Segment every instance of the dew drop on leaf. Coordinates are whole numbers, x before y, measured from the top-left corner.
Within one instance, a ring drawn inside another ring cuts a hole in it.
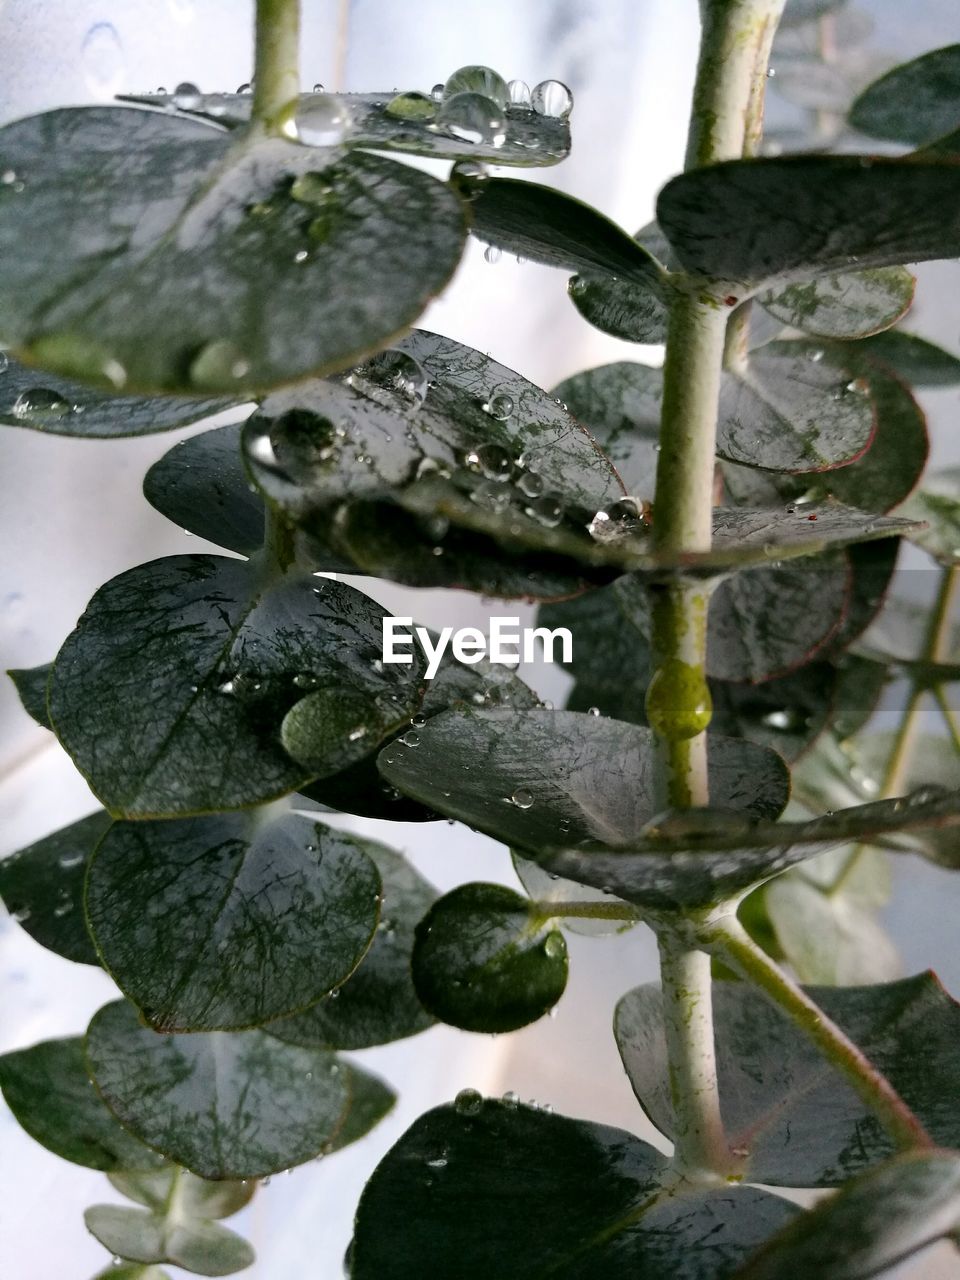
[[[502,252],[500,248],[491,244],[486,246],[484,253],[484,258],[487,264],[494,265],[500,261],[502,256]]]
[[[524,810],[531,808],[533,804],[533,797],[530,791],[522,788],[512,792],[511,801],[517,808]]]
[[[387,348],[355,368],[349,376],[349,384],[362,395],[384,406],[407,411],[418,409],[426,397],[428,389],[428,378],[423,368],[415,358],[396,348]]]
[[[518,79],[514,79],[509,82],[507,86],[509,104],[516,106],[528,108],[531,106],[531,90],[529,86],[525,81]]]
[[[12,409],[13,415],[20,420],[32,421],[40,423],[59,421],[76,411],[74,406],[56,391],[39,387],[26,390],[17,397]]]
[[[241,96],[252,94],[252,83],[246,82],[237,87],[236,93]]]
[[[481,65],[469,65],[458,69],[447,79],[442,91],[443,99],[446,100],[462,93],[469,93],[487,98],[501,108],[505,107],[510,98],[507,83],[494,69]]]
[[[351,112],[346,102],[336,95],[321,93],[300,103],[293,116],[292,125],[294,136],[302,145],[310,147],[323,147],[334,146],[342,142],[349,134],[352,124]]]
[[[554,932],[549,934],[544,943],[543,949],[546,956],[551,959],[557,959],[563,956],[566,950],[564,942],[559,933]]]
[[[196,84],[187,81],[177,84],[173,96],[173,104],[178,110],[187,111],[196,111],[202,106],[203,96]]]
[[[498,388],[494,388],[482,407],[485,412],[499,421],[505,421],[511,417],[514,411],[514,401],[511,395]]]
[[[471,469],[476,470],[489,479],[503,482],[509,479],[513,464],[511,455],[507,449],[497,444],[483,444],[476,447],[466,455],[466,462]]]
[[[495,148],[503,145],[506,135],[506,128],[502,108],[488,96],[472,92],[464,92],[445,99],[438,114],[438,121],[451,136],[474,145],[484,144]]]
[[[478,1113],[482,1105],[482,1095],[474,1089],[467,1088],[459,1092],[456,1096],[454,1104],[456,1111],[462,1115],[472,1115]]]
[[[635,498],[629,496],[618,500],[597,511],[587,527],[588,532],[594,540],[603,543],[614,542],[637,533],[649,526],[649,508],[646,504]]]
[[[560,524],[564,515],[564,510],[560,501],[549,493],[531,501],[525,508],[526,513],[533,519],[545,527],[552,528]]]
[[[570,116],[573,106],[573,96],[569,88],[558,80],[546,80],[536,85],[532,91],[531,98],[532,107],[537,113],[546,117],[565,119]]]
[[[393,118],[408,121],[428,121],[433,119],[437,112],[437,105],[432,97],[418,92],[407,92],[396,95],[386,106],[385,113]]]

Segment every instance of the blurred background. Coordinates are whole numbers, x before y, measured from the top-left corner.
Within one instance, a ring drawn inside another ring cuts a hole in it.
[[[697,0],[371,0],[304,0],[303,84],[359,90],[428,89],[463,63],[488,63],[508,78],[564,80],[575,93],[573,157],[539,178],[590,201],[632,231],[649,221],[658,187],[681,167],[698,31]],[[235,1223],[257,1249],[256,1280],[338,1276],[361,1186],[382,1154],[421,1111],[468,1085],[495,1094],[508,1090],[652,1137],[622,1072],[610,1029],[613,1002],[625,989],[656,976],[653,935],[639,928],[614,938],[571,937],[571,981],[554,1017],[508,1037],[482,1038],[439,1027],[411,1041],[356,1055],[400,1091],[398,1108],[368,1139],[331,1159],[274,1180]],[[0,469],[5,480],[0,518],[0,660],[5,669],[50,661],[97,586],[129,566],[158,556],[208,548],[158,516],[140,495],[143,472],[187,431],[117,442],[73,441],[0,426]],[[115,93],[151,91],[187,80],[208,91],[233,90],[251,76],[251,0],[0,0],[0,123],[59,105],[108,101]],[[458,277],[420,324],[472,345],[547,388],[575,371],[615,359],[659,360],[657,349],[630,347],[591,330],[565,300],[566,276],[505,257],[491,266],[472,242]],[[85,1280],[106,1263],[105,1254],[82,1226],[84,1206],[117,1198],[103,1177],[66,1164],[33,1143],[0,1109],[0,1273],[22,1280]],[[84,1030],[91,1014],[116,993],[106,975],[48,954],[4,917],[0,921],[0,1052]],[[8,681],[0,689],[0,855],[13,850],[91,811],[96,804],[61,749],[23,713]],[[960,882],[916,858],[895,863],[896,890],[886,916],[908,973],[935,966],[950,990],[960,992],[954,909],[960,906]],[[960,38],[956,0],[858,0],[858,21],[843,30],[857,48],[864,81],[893,63]],[[469,878],[517,884],[504,848],[459,826],[388,824],[345,818],[336,820],[400,848],[443,891]],[[393,610],[427,624],[482,625],[489,614],[525,610],[453,593],[410,591],[366,580],[358,583]],[[921,269],[918,302],[906,325],[960,354],[960,265]],[[768,113],[774,146],[792,147],[815,107],[829,126],[829,86],[793,66],[786,54],[773,64],[792,103],[772,93]],[[957,389],[925,393],[938,467],[960,460]],[[946,1249],[913,1265],[910,1276],[960,1277],[960,1265]],[[520,672],[559,705],[567,678],[556,668]],[[908,562],[912,593],[925,591],[929,562],[915,553]]]

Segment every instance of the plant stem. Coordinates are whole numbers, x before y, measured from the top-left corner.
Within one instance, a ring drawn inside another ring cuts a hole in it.
[[[757,987],[803,1031],[836,1069],[844,1075],[863,1101],[878,1118],[901,1150],[934,1145],[918,1119],[889,1082],[849,1038],[820,1008],[749,936],[733,915],[709,924],[702,932],[704,943],[740,976]]]
[[[960,756],[960,722],[949,702],[942,686],[938,684],[933,691],[933,695],[941,712],[944,721],[950,735],[955,752]]]
[[[748,128],[753,138],[758,138],[762,120],[762,99],[770,48],[786,0],[701,0],[702,34],[686,159],[686,169],[741,157]]]
[[[674,1164],[681,1175],[693,1181],[711,1180],[731,1168],[731,1156],[720,1113],[712,1011],[711,960],[704,952],[690,948],[667,930],[658,931],[659,940],[664,1024],[668,1056],[670,1089],[675,1115],[675,1139]]]
[[[279,570],[282,575],[294,562],[296,557],[295,528],[278,508],[268,502],[266,506],[264,538],[264,560],[271,571]]]
[[[291,104],[299,95],[300,0],[256,0],[254,93],[252,108],[253,119],[270,130],[279,129]]]
[[[636,910],[626,904],[614,902],[561,902],[539,901],[530,904],[531,911],[543,919],[564,918],[574,918],[616,921],[629,921],[636,922],[640,918]]]

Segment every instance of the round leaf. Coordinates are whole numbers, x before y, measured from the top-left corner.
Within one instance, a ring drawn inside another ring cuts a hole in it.
[[[292,812],[273,815],[256,811],[158,823],[116,823],[96,851],[87,877],[86,908],[91,930],[106,969],[157,1031],[207,1031],[256,1026],[304,1009],[346,980],[362,959],[377,928],[380,880],[365,843]]]
[[[271,1024],[268,1031],[290,1043],[308,1047],[355,1050],[402,1039],[428,1028],[434,1021],[418,1000],[411,977],[410,960],[416,926],[437,898],[436,891],[403,857],[378,843],[365,842],[365,849],[381,874],[383,889],[379,924],[370,947],[356,972],[336,992],[294,1017]]]
[[[94,1017],[87,1032],[86,1053],[96,1086],[113,1112],[142,1140],[204,1179],[260,1178],[317,1156],[334,1137],[345,1120],[349,1104],[349,1076],[330,1053],[287,1045],[261,1031],[163,1036],[140,1024],[133,1006],[122,1000],[105,1006]]]
[[[249,1203],[258,1188],[255,1181],[210,1181],[199,1178],[178,1166],[165,1165],[161,1170],[150,1172],[127,1171],[108,1174],[109,1182],[124,1196],[151,1209],[161,1209],[170,1199],[175,1187],[178,1202],[187,1216],[213,1219],[221,1219],[237,1213]]]
[[[92,1088],[84,1060],[82,1039],[74,1038],[47,1041],[0,1057],[0,1088],[9,1107],[24,1130],[45,1147],[70,1162],[102,1171],[127,1170],[156,1170],[162,1163],[162,1159],[124,1128]]]
[[[208,431],[178,443],[149,469],[144,480],[144,494],[151,505],[179,526],[218,545],[248,556],[263,546],[266,509],[262,496],[252,488],[243,466],[240,448],[241,423]]]
[[[902,267],[887,267],[861,272],[850,272],[825,276],[813,281],[793,284],[763,295],[759,300],[767,311],[788,326],[816,336],[845,339],[863,338],[889,328],[904,315],[912,304],[916,280]]]
[[[896,67],[866,88],[855,101],[850,112],[850,123],[856,129],[871,136],[911,144],[930,142],[956,129],[960,122],[960,43],[931,51]]]
[[[19,177],[0,197],[0,308],[4,317],[3,337],[25,358],[64,375],[149,391],[228,392],[267,387],[344,365],[408,326],[449,278],[461,255],[465,231],[463,205],[448,187],[422,172],[381,157],[300,147],[276,138],[234,135],[176,115],[130,109],[92,107],[48,112],[7,125],[0,138],[5,165]],[[309,172],[321,175],[309,183],[309,199],[299,200],[290,181]],[[55,255],[40,248],[55,242]]]
[[[350,1104],[346,1117],[335,1135],[325,1147],[323,1154],[332,1154],[362,1139],[390,1112],[396,1102],[396,1094],[376,1076],[353,1065],[342,1064],[342,1069],[347,1072],[350,1092]]]
[[[872,359],[885,365],[913,387],[936,387],[960,384],[960,360],[938,347],[915,335],[897,330],[876,334],[860,344],[857,350]]]
[[[783,1186],[834,1186],[892,1154],[892,1141],[856,1093],[801,1032],[764,995],[742,982],[722,982],[715,986],[715,1018],[721,1110],[732,1150],[744,1153],[746,1178]],[[885,985],[839,988],[811,988],[810,996],[851,1038],[904,1099],[939,1144],[956,1147],[960,1130],[957,1059],[951,1048],[960,1032],[960,1010],[931,973]],[[648,1116],[668,1136],[674,1132],[659,988],[645,985],[627,994],[616,1007],[615,1032],[629,1078]]]
[[[51,679],[50,710],[59,737],[108,809],[120,817],[174,816],[250,806],[293,791],[309,780],[313,772],[288,757],[280,742],[280,725],[286,711],[310,688],[326,688],[369,698],[372,722],[381,723],[383,708],[390,708],[402,721],[419,703],[420,658],[411,667],[381,666],[383,609],[354,588],[328,579],[289,577],[267,582],[243,562],[208,556],[181,556],[156,561],[125,572],[99,590],[59,654]],[[354,745],[343,734],[343,752]]]
[[[95,1205],[85,1211],[84,1220],[88,1230],[106,1248],[119,1257],[148,1264],[167,1263],[180,1266],[192,1273],[207,1276],[230,1275],[253,1264],[256,1255],[250,1245],[235,1233],[213,1222],[200,1220],[176,1221],[146,1210],[114,1205]]]
[[[785,1201],[751,1187],[689,1188],[679,1197],[661,1187],[666,1160],[650,1146],[620,1130],[467,1095],[460,1107],[440,1107],[419,1118],[386,1156],[366,1186],[358,1210],[351,1271],[354,1280],[419,1280],[426,1274],[478,1280],[494,1275],[510,1280],[549,1274],[586,1280],[606,1275],[670,1276],[676,1280],[720,1280],[796,1210]]]
[[[606,276],[576,275],[569,282],[568,293],[579,314],[595,328],[611,336],[627,341],[645,344],[661,343],[665,341],[668,318],[668,301],[663,286],[654,276],[643,282]]]
[[[509,889],[496,885],[475,883],[461,886],[437,901],[418,926],[412,960],[413,981],[423,1006],[444,1022],[470,1031],[494,1033],[513,1031],[538,1019],[559,1001],[567,982],[567,952],[563,936],[553,923],[539,915],[534,904]]]
[[[87,929],[83,908],[84,879],[92,851],[113,821],[104,811],[98,811],[5,858],[0,861],[0,896],[11,915],[37,942],[69,960],[98,966],[100,961]]]

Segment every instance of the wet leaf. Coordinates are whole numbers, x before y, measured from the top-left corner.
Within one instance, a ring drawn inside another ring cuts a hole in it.
[[[47,709],[47,686],[52,666],[51,662],[28,669],[12,669],[7,672],[14,684],[24,709],[42,727],[51,729]]]
[[[174,114],[109,107],[55,110],[8,125],[0,136],[5,165],[19,176],[0,198],[0,299],[4,338],[22,358],[61,374],[122,389],[237,395],[346,365],[408,326],[449,278],[461,255],[465,232],[463,204],[446,185],[416,169],[383,158],[225,132]],[[23,248],[55,243],[56,254]]]
[[[0,860],[0,896],[12,917],[41,945],[68,959],[81,963],[99,965],[100,961],[87,929],[83,907],[84,879],[93,850],[113,821],[105,811],[98,811]]]
[[[307,1008],[346,980],[366,953],[378,924],[380,880],[365,843],[293,812],[254,811],[164,822],[115,824],[94,854],[87,877],[86,912],[104,967],[157,1031],[211,1031],[256,1026]]]
[[[206,431],[178,443],[149,469],[144,480],[144,493],[148,501],[162,514],[187,531],[249,557],[263,546],[266,509],[262,496],[252,488],[243,465],[240,446],[242,423]]]
[[[364,845],[380,874],[383,886],[379,925],[369,949],[356,971],[336,992],[294,1017],[270,1024],[269,1031],[285,1041],[306,1047],[355,1050],[402,1039],[420,1032],[433,1024],[434,1018],[424,1010],[413,987],[410,964],[416,926],[437,898],[437,892],[402,856],[371,840]]]
[[[210,1276],[230,1275],[253,1264],[255,1257],[252,1247],[237,1234],[214,1222],[201,1219],[178,1220],[174,1215],[117,1205],[95,1205],[84,1211],[84,1220],[88,1230],[102,1245],[118,1257],[150,1264],[166,1263],[179,1266],[195,1274]]]
[[[856,339],[880,332],[895,324],[912,305],[916,280],[902,267],[885,267],[861,272],[847,272],[824,276],[812,281],[792,284],[761,296],[759,300],[765,309],[785,324],[809,334],[830,339]]]
[[[160,1035],[139,1022],[134,1007],[123,1000],[105,1006],[94,1016],[86,1036],[87,1059],[97,1088],[113,1112],[139,1137],[200,1177],[215,1179],[260,1178],[319,1155],[345,1122],[349,1106],[349,1074],[330,1053],[287,1045],[261,1031]]]
[[[350,1093],[350,1106],[345,1119],[335,1135],[323,1150],[324,1155],[332,1154],[362,1139],[391,1111],[397,1100],[396,1094],[377,1076],[360,1068],[354,1064],[341,1063],[341,1069],[347,1073]]]
[[[238,1212],[250,1202],[257,1189],[256,1181],[208,1181],[174,1165],[167,1164],[155,1172],[127,1171],[108,1174],[109,1181],[115,1189],[127,1198],[152,1209],[160,1209],[167,1203],[175,1186],[178,1201],[187,1216],[214,1219],[226,1218]]]
[[[457,1276],[458,1280],[480,1280],[493,1274],[508,1280],[551,1274],[575,1280],[618,1275],[669,1275],[677,1280],[717,1280],[796,1211],[786,1201],[752,1188],[695,1189],[676,1196],[659,1186],[666,1159],[648,1145],[623,1131],[500,1102],[484,1101],[470,1091],[457,1105],[438,1108],[419,1118],[381,1162],[363,1193],[357,1217],[352,1270],[353,1280],[418,1280],[426,1274]]]
[[[413,982],[422,1005],[443,1022],[468,1031],[494,1033],[513,1031],[538,1019],[559,1001],[567,981],[567,944],[554,921],[540,915],[528,900],[501,885],[473,883],[460,886],[436,902],[417,927],[412,963]]]
[[[506,843],[559,875],[602,888],[641,905],[668,906],[696,904],[760,878],[765,856],[713,859],[701,853],[686,859],[630,858],[625,851],[640,845],[658,807],[654,792],[654,737],[650,730],[622,722],[570,712],[484,712],[458,708],[434,718],[422,731],[416,749],[393,744],[378,757],[383,776],[407,794]],[[750,817],[779,815],[789,795],[786,767],[776,753],[742,740],[711,737],[709,748],[712,796],[718,806],[739,811],[735,830],[751,829]],[[619,867],[635,871],[623,892]],[[593,877],[594,865],[611,871],[611,879]]]
[[[169,396],[149,398],[106,393],[77,382],[23,365],[3,353],[0,362],[0,424],[27,428],[49,434],[90,438],[106,438],[138,436],[185,427],[242,403],[242,398],[203,399]],[[0,224],[4,214],[0,204]]]
[[[850,123],[856,129],[870,136],[911,144],[921,144],[931,142],[956,129],[960,122],[960,43],[928,52],[896,67],[867,87],[854,102],[850,112]]]
[[[161,1158],[125,1129],[105,1105],[92,1086],[84,1061],[82,1038],[50,1040],[0,1057],[0,1084],[5,1100],[22,1128],[41,1145],[70,1162],[102,1171],[127,1170],[155,1170],[162,1164]]]
[[[471,229],[477,238],[528,260],[590,276],[597,275],[646,286],[662,302],[666,300],[668,286],[657,261],[632,237],[593,207],[553,187],[505,178],[459,179],[454,184],[470,201],[472,217]]]
[[[863,341],[856,349],[871,359],[887,366],[896,374],[913,387],[936,387],[960,384],[960,360],[933,344],[912,334],[897,330],[877,334]]]
[[[525,167],[548,166],[563,160],[570,151],[570,128],[567,119],[545,116],[522,107],[508,105],[503,113],[504,132],[499,144],[464,140],[440,126],[437,103],[420,101],[427,95],[415,95],[413,106],[401,115],[399,105],[391,111],[391,102],[411,95],[390,91],[378,93],[348,93],[336,95],[346,106],[351,125],[341,145],[346,148],[369,148],[449,160],[459,160]],[[232,129],[249,122],[251,113],[251,94],[203,94],[195,111],[190,112]],[[174,95],[131,95],[125,100],[174,109]],[[300,101],[304,108],[317,101],[318,94],[302,94]]]
[[[93,788],[115,816],[177,816],[250,806],[296,790],[314,775],[287,755],[280,742],[280,721],[307,689],[329,689],[369,699],[371,722],[380,723],[385,706],[407,716],[419,701],[420,657],[409,667],[374,667],[382,648],[382,609],[354,588],[328,579],[290,577],[268,582],[243,562],[203,555],[166,558],[129,570],[100,589],[58,655],[50,685],[50,710],[58,735]]]
[[[819,155],[730,161],[689,172],[670,181],[658,197],[658,220],[684,266],[690,271],[741,284],[754,292],[786,282],[833,275],[843,271],[960,256],[960,163],[852,155]]]
[[[754,685],[745,685],[717,680],[710,682],[713,705],[712,731],[730,737],[744,737],[773,749],[789,761],[796,759],[824,730],[834,712],[838,679],[836,668],[830,664],[818,661],[805,665],[795,672]]]
[[[732,1151],[743,1153],[744,1177],[776,1186],[835,1186],[893,1153],[893,1142],[859,1097],[794,1024],[760,992],[741,982],[720,982],[714,988],[716,1037],[721,1110]],[[958,1068],[952,1048],[960,1031],[960,1009],[930,973],[892,983],[860,987],[809,989],[813,999],[848,1035],[897,1090],[939,1144],[955,1147],[960,1137],[960,1115],[955,1104]],[[644,985],[625,995],[616,1008],[615,1030],[624,1065],[642,1107],[658,1128],[669,1136],[675,1128],[667,1075],[660,988]]]
[[[824,1201],[773,1237],[752,1261],[736,1272],[733,1280],[777,1280],[786,1275],[830,1274],[832,1280],[864,1280],[882,1274],[956,1228],[960,1218],[960,1157],[950,1152],[908,1152],[898,1156],[846,1186],[837,1196]]]
[[[653,280],[641,283],[600,276],[578,275],[569,280],[568,294],[583,319],[602,332],[625,341],[648,344],[665,342],[668,315],[668,301],[663,287]]]
[[[923,520],[927,526],[911,532],[910,540],[923,548],[945,566],[960,563],[960,467],[932,474],[925,478],[921,489],[917,491],[898,509],[898,513],[915,520]]]

